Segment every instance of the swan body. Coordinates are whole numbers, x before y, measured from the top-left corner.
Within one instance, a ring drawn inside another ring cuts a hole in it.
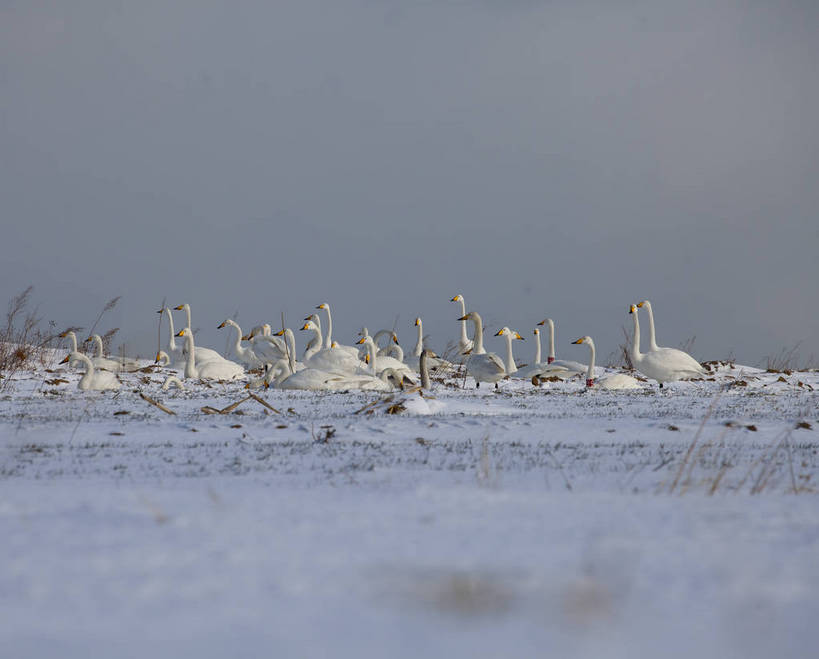
[[[360,367],[360,362],[357,357],[357,351],[355,356],[341,349],[327,348],[321,348],[321,330],[312,320],[308,320],[302,327],[302,331],[313,331],[315,335],[314,340],[310,342],[304,356],[303,360],[306,367],[339,374],[353,374]]]
[[[661,387],[667,382],[699,377],[705,375],[705,371],[699,363],[686,353],[677,349],[662,348],[642,354],[639,349],[640,337],[640,329],[637,309],[636,305],[631,305],[629,313],[633,315],[634,327],[630,356],[634,367],[649,378],[657,381]]]
[[[226,359],[217,351],[209,348],[201,347],[196,347],[196,361],[201,364],[207,361],[219,359]],[[174,310],[184,310],[186,315],[186,328],[191,331],[191,314],[190,305],[186,303],[175,307]]]
[[[618,390],[639,389],[640,385],[636,379],[630,376],[623,374],[613,374],[599,379],[595,379],[594,374],[594,366],[596,351],[593,340],[588,336],[584,336],[571,343],[576,344],[585,344],[589,346],[590,350],[590,359],[587,371],[586,380],[586,385],[587,389],[595,388],[605,390]]]
[[[540,330],[536,327],[533,332],[535,339],[535,357],[533,363],[526,367],[518,370],[513,377],[517,379],[530,379],[533,377],[543,378],[555,376],[561,377],[568,377],[569,372],[565,367],[558,365],[557,366],[541,361],[541,349]]]
[[[588,366],[585,364],[570,360],[557,360],[555,357],[555,334],[554,323],[551,318],[547,318],[537,324],[540,326],[547,326],[549,330],[549,337],[548,352],[546,364],[555,368],[555,372],[543,374],[547,376],[556,375],[562,378],[567,378],[587,372]]]
[[[117,390],[121,388],[121,383],[115,374],[111,372],[102,370],[97,370],[89,357],[77,351],[74,351],[64,358],[61,363],[65,363],[71,361],[77,361],[82,363],[86,366],[86,370],[83,374],[78,383],[78,389],[85,391],[90,390],[102,391],[107,390]]]
[[[126,357],[104,357],[104,348],[102,339],[97,333],[88,338],[93,342],[97,350],[97,356],[92,358],[96,368],[109,370],[114,372],[121,371],[134,371],[140,368],[140,364],[137,360]]]
[[[466,327],[466,321],[462,321],[460,338],[458,342],[458,352],[461,354],[471,351],[475,354],[482,354],[480,353],[475,353],[474,346],[474,340],[468,339]],[[464,298],[461,294],[457,294],[449,301],[454,302],[459,302],[461,307],[461,317],[466,317],[466,307]]]
[[[186,338],[187,353],[184,374],[185,379],[190,378],[224,380],[231,380],[244,376],[245,372],[242,366],[234,362],[222,358],[210,360],[200,364],[196,364],[195,349],[193,334],[189,328],[183,328],[176,336]]]
[[[374,340],[369,337],[362,337],[357,343],[368,346],[368,356],[370,360],[370,366],[377,375],[386,369],[391,369],[406,376],[411,378],[413,371],[402,361],[396,358],[388,356],[378,356]]]
[[[246,348],[241,345],[242,332],[240,327],[236,322],[231,319],[226,319],[216,328],[219,329],[229,326],[236,330],[236,339],[233,348],[237,358],[249,368],[256,368],[262,366],[263,362],[258,358],[252,348]]]
[[[481,316],[476,312],[469,312],[457,320],[462,321],[469,320],[473,321],[475,331],[473,349],[466,362],[466,370],[476,380],[476,388],[480,387],[480,382],[493,382],[497,386],[499,380],[506,376],[506,365],[496,353],[487,353],[483,347],[483,328]]]
[[[690,355],[684,351],[674,348],[658,346],[656,342],[653,312],[651,304],[649,300],[644,300],[637,304],[637,308],[645,307],[648,313],[649,325],[649,348],[648,353],[664,352],[664,361],[668,362],[672,360],[680,366],[686,365],[688,369],[693,371],[700,375],[704,375],[705,371],[699,363]]]
[[[415,325],[417,328],[417,340],[413,352],[404,361],[415,371],[420,373],[421,367],[420,358],[424,350],[423,328],[422,319],[418,316],[415,321]],[[429,351],[427,362],[428,368],[435,370],[453,367],[451,363],[437,356],[433,352]]]
[[[327,328],[324,340],[324,347],[328,349],[331,348],[342,350],[348,353],[358,359],[358,349],[353,346],[351,346],[340,344],[333,345],[332,334],[332,317],[330,308],[328,303],[322,303],[316,306],[316,310],[324,310],[327,314]]]

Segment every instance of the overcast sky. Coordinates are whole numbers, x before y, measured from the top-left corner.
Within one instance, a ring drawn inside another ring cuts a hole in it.
[[[488,333],[506,324],[530,338],[533,324],[549,315],[557,324],[558,356],[585,357],[570,341],[589,333],[605,356],[621,341],[629,303],[648,297],[656,308],[659,343],[674,346],[696,334],[693,354],[701,360],[730,355],[750,364],[801,341],[804,358],[819,352],[819,2],[444,0],[362,0],[51,2],[1,0],[0,10],[0,301],[33,283],[42,314],[64,325],[89,326],[108,298],[123,296],[101,330],[118,325],[130,351],[147,354],[155,348],[158,303],[191,303],[200,343],[222,348],[225,339],[215,326],[234,312],[245,326],[286,317],[292,326],[321,301],[333,306],[336,338],[349,344],[361,324],[375,330],[396,321],[403,345],[413,345],[416,314],[438,350],[458,334],[456,292],[485,317]],[[515,348],[526,362],[533,348],[529,339]],[[488,349],[502,350],[502,339],[487,338]]]

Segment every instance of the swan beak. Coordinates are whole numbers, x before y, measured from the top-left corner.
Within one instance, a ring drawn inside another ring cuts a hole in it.
[[[642,308],[644,306],[645,302],[644,300],[636,305],[638,308]]]
[[[466,315],[463,316],[458,318],[457,320],[459,321],[463,321],[468,320],[468,319]]]
[[[282,329],[274,334],[274,336],[280,336],[284,335],[284,330]]]
[[[174,310],[182,310],[184,309],[184,305],[179,305],[175,307],[174,306]]]
[[[584,339],[582,338],[580,338],[572,342],[572,344],[580,344],[584,343]]]
[[[218,325],[217,329],[220,329],[225,327],[227,321],[225,321]]]
[[[416,326],[420,325],[420,318],[416,318],[415,325]]]
[[[161,309],[156,312],[156,313],[161,314],[164,312],[164,309]]]
[[[366,337],[363,337],[356,342],[357,345],[365,343]]]
[[[629,314],[632,314],[636,312],[636,306],[632,304],[631,306],[630,304]]]
[[[327,306],[323,303],[317,306],[314,308],[324,310],[326,307]]]
[[[504,329],[500,329],[495,335],[496,336],[501,336],[505,334]]]
[[[394,333],[392,339],[395,344],[398,344],[399,342],[396,335]]]
[[[460,301],[461,297],[460,295],[457,295],[452,298],[451,297],[451,302],[453,302]]]
[[[306,330],[310,329],[307,323],[306,323],[299,329],[304,330]]]
[[[539,323],[536,324],[539,326],[541,326],[545,324],[546,322],[545,318],[544,320],[539,322]]]
[[[248,341],[252,338],[248,335],[245,335],[241,337],[241,340],[246,341]]]
[[[155,363],[158,363],[160,360],[160,353],[157,353],[155,359]]]
[[[67,336],[68,332],[67,331],[62,333],[58,334],[59,338],[65,338]]]
[[[472,349],[470,349],[468,350],[463,352],[462,354],[465,355],[470,355],[472,353]]]
[[[248,389],[250,388],[250,384],[249,382],[244,385],[244,389]]]
[[[69,361],[70,357],[70,355],[66,355],[66,357],[58,363],[62,364],[66,363]]]
[[[174,335],[177,337],[183,337],[185,333],[185,329],[183,329]]]
[[[364,360],[366,364],[369,364],[370,360],[369,354],[366,354]]]
[[[515,332],[515,338],[519,340],[525,340],[519,333]]]

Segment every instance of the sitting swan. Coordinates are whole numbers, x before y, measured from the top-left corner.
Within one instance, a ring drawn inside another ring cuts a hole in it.
[[[556,376],[559,377],[569,377],[570,373],[566,367],[560,365],[556,365],[541,361],[541,351],[540,330],[534,327],[533,333],[535,337],[535,357],[533,363],[522,369],[517,370],[513,377],[518,379],[545,378]]]
[[[376,374],[379,374],[386,369],[392,369],[396,372],[411,378],[414,374],[410,367],[404,364],[402,360],[395,357],[387,356],[379,356],[374,340],[368,336],[360,338],[357,344],[368,346],[368,358],[372,361],[370,365]],[[399,356],[403,357],[403,352],[398,344]]]
[[[190,378],[224,380],[231,380],[244,376],[245,372],[241,365],[223,358],[210,360],[198,365],[196,363],[194,339],[192,331],[188,328],[183,328],[176,336],[186,338],[186,363],[184,373],[186,379]]]
[[[186,389],[182,381],[177,377],[173,375],[169,375],[164,382],[161,388],[162,391],[168,391],[172,385],[178,389],[183,391]]]
[[[328,303],[322,303],[316,306],[316,310],[324,310],[327,314],[327,325],[326,334],[324,340],[324,347],[339,349],[349,353],[358,360],[359,350],[353,346],[351,346],[340,344],[333,345],[332,334],[332,314]]]
[[[640,331],[637,308],[632,303],[629,313],[633,315],[634,325],[634,334],[630,351],[630,357],[635,368],[648,377],[658,381],[660,387],[667,382],[704,376],[705,372],[701,365],[685,352],[669,348],[662,348],[644,353],[639,351]]]
[[[327,348],[321,348],[321,330],[312,320],[308,320],[301,328],[302,331],[313,331],[315,335],[314,339],[309,344],[303,358],[305,366],[319,370],[341,374],[354,374],[361,364],[357,357],[341,349]]]
[[[594,387],[605,390],[619,390],[636,389],[640,388],[638,381],[633,377],[623,374],[613,374],[598,380],[594,378],[594,365],[596,352],[593,340],[588,336],[584,336],[571,343],[574,344],[587,344],[590,349],[590,359],[586,377],[586,386],[588,390]]]
[[[100,391],[109,390],[117,390],[121,388],[121,383],[115,374],[111,372],[103,370],[96,370],[92,361],[89,357],[77,351],[73,351],[63,359],[60,363],[64,363],[78,361],[82,363],[86,366],[86,371],[82,376],[78,383],[78,389],[85,391],[88,390],[96,390]]]
[[[653,312],[651,304],[649,300],[644,300],[636,305],[637,308],[645,307],[648,313],[649,325],[649,345],[648,354],[660,352],[664,353],[664,360],[668,362],[673,359],[681,368],[684,364],[687,369],[697,374],[693,377],[706,375],[706,373],[702,366],[689,354],[681,350],[668,347],[661,347],[657,345],[655,335]]]
[[[236,339],[233,347],[237,358],[245,364],[249,368],[256,368],[262,366],[263,362],[258,358],[252,348],[246,348],[241,345],[242,332],[240,327],[236,322],[231,319],[227,319],[217,326],[217,330],[229,326],[236,330]]]
[[[551,318],[547,318],[537,324],[540,326],[547,326],[549,330],[549,337],[548,352],[546,364],[555,367],[558,371],[553,373],[543,373],[548,376],[555,375],[562,378],[568,378],[578,374],[581,374],[587,371],[587,365],[575,361],[567,360],[555,360],[555,334],[554,323]],[[559,368],[565,369],[565,372],[560,372]]]
[[[102,339],[98,334],[94,334],[86,340],[94,343],[97,353],[92,359],[96,368],[108,370],[116,372],[121,371],[127,371],[131,372],[140,369],[139,361],[126,357],[104,357],[104,347]]]
[[[225,359],[218,351],[208,348],[200,347],[196,347],[196,361],[200,363],[214,359]],[[191,330],[191,312],[189,304],[185,303],[174,307],[175,310],[184,310],[186,314],[186,328]],[[180,336],[178,333],[176,336]]]
[[[476,388],[480,387],[480,382],[495,382],[495,388],[498,388],[498,381],[506,376],[506,365],[496,353],[486,353],[483,344],[483,330],[482,319],[477,312],[472,311],[457,319],[461,321],[472,320],[474,325],[474,342],[472,351],[467,359],[466,364],[467,373],[473,376],[476,382]]]

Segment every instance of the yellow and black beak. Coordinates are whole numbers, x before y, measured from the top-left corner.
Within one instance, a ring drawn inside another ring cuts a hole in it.
[[[175,307],[174,306],[174,310],[182,310],[184,309],[184,305],[179,305]]]
[[[420,318],[416,318],[415,322],[415,326],[416,326],[420,325]]]
[[[63,364],[69,362],[70,358],[70,355],[66,355],[66,357],[58,363]]]
[[[629,313],[631,314],[636,313],[636,311],[637,307],[633,304],[631,305],[630,306]]]
[[[185,330],[184,328],[174,335],[177,337],[183,337],[185,334]]]
[[[543,320],[537,323],[538,326],[542,326],[547,323],[546,319]]]
[[[502,329],[498,331],[494,336],[502,336],[505,334],[504,329]]]
[[[299,329],[303,330],[307,330],[310,329],[307,322]]]
[[[642,301],[636,305],[638,308],[642,308],[644,306],[645,302],[646,301]]]
[[[225,327],[227,321],[223,321],[220,325],[217,326],[217,329],[220,329]]]
[[[515,338],[519,340],[525,340],[519,333],[515,332]]]
[[[357,341],[356,344],[364,344],[366,340],[367,337],[363,337]]]
[[[459,301],[460,296],[458,295],[457,295],[450,299],[451,302],[458,301]]]
[[[572,344],[580,344],[584,343],[584,339],[582,338],[580,338],[572,342]]]
[[[392,336],[392,340],[395,344],[399,344],[399,342],[396,335],[394,333]]]
[[[315,308],[318,309],[322,309],[322,310],[326,308],[326,306],[323,302],[322,304],[316,306]]]
[[[368,352],[365,356],[364,360],[366,364],[369,364],[370,362],[370,357]]]
[[[463,316],[458,318],[457,320],[459,321],[463,321],[468,320],[468,319],[466,315]]]
[[[284,330],[282,329],[275,333],[274,336],[283,336],[284,334]]]

